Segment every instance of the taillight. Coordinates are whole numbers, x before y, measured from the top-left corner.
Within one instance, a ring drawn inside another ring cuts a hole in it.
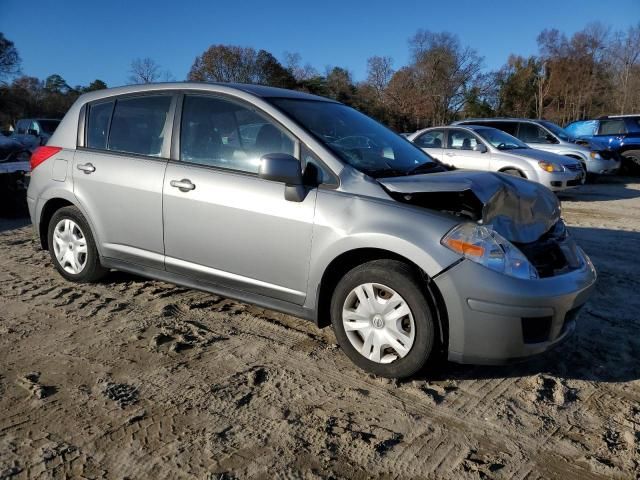
[[[57,153],[63,149],[61,147],[49,146],[40,146],[32,153],[30,161],[30,166],[32,171],[38,166],[46,160]]]

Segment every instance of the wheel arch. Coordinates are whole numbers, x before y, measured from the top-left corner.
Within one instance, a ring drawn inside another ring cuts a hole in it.
[[[346,251],[334,258],[324,270],[317,292],[316,304],[317,308],[316,324],[320,327],[331,325],[330,312],[331,297],[339,280],[349,271],[359,265],[375,260],[387,259],[400,261],[413,268],[425,288],[425,297],[435,315],[437,334],[437,338],[441,347],[448,348],[448,317],[444,301],[438,288],[426,272],[410,259],[391,251],[379,248],[363,247]]]
[[[514,170],[519,172],[522,177],[523,178],[527,179],[529,178],[526,174],[520,167],[514,166],[507,166],[500,168],[499,173],[504,173],[509,170]]]

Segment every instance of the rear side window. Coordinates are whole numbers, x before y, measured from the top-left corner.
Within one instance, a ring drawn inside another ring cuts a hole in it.
[[[418,137],[414,142],[418,146],[422,148],[442,148],[443,144],[444,136],[444,130],[431,130]]]
[[[113,100],[105,103],[94,104],[89,107],[89,112],[87,128],[87,134],[86,145],[88,148],[105,149],[107,144],[107,138],[109,126],[114,104]]]
[[[467,122],[466,125],[476,125],[490,127],[498,129],[503,131],[513,136],[517,136],[518,124],[517,122],[507,121],[495,121],[487,120],[485,121],[481,120],[479,121]]]
[[[554,143],[553,138],[548,132],[541,127],[533,123],[521,122],[519,128],[517,137],[521,140],[526,143],[537,143],[541,144],[550,143]]]
[[[625,124],[624,119],[614,119],[612,120],[601,120],[599,129],[598,134],[601,135],[614,135],[624,133],[626,133],[626,128]]]
[[[270,153],[286,153],[294,156],[294,140],[274,123],[254,110],[235,102],[219,98],[186,95],[183,107],[180,140],[181,160],[206,165],[254,173],[258,172],[261,156]]]
[[[171,102],[171,96],[167,95],[119,99],[116,103],[109,133],[108,149],[113,151],[152,156],[160,156],[164,139],[170,132],[167,120]]]

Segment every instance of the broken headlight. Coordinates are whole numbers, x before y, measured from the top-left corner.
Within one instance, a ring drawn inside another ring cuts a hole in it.
[[[473,223],[464,223],[458,225],[448,232],[441,240],[442,245],[472,261],[498,272],[514,277],[524,279],[533,279],[538,278],[538,273],[521,251],[491,228]]]

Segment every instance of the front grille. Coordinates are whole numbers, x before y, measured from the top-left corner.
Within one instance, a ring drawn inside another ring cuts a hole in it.
[[[582,165],[580,164],[568,164],[570,165],[565,165],[568,170],[573,171],[582,171]]]

